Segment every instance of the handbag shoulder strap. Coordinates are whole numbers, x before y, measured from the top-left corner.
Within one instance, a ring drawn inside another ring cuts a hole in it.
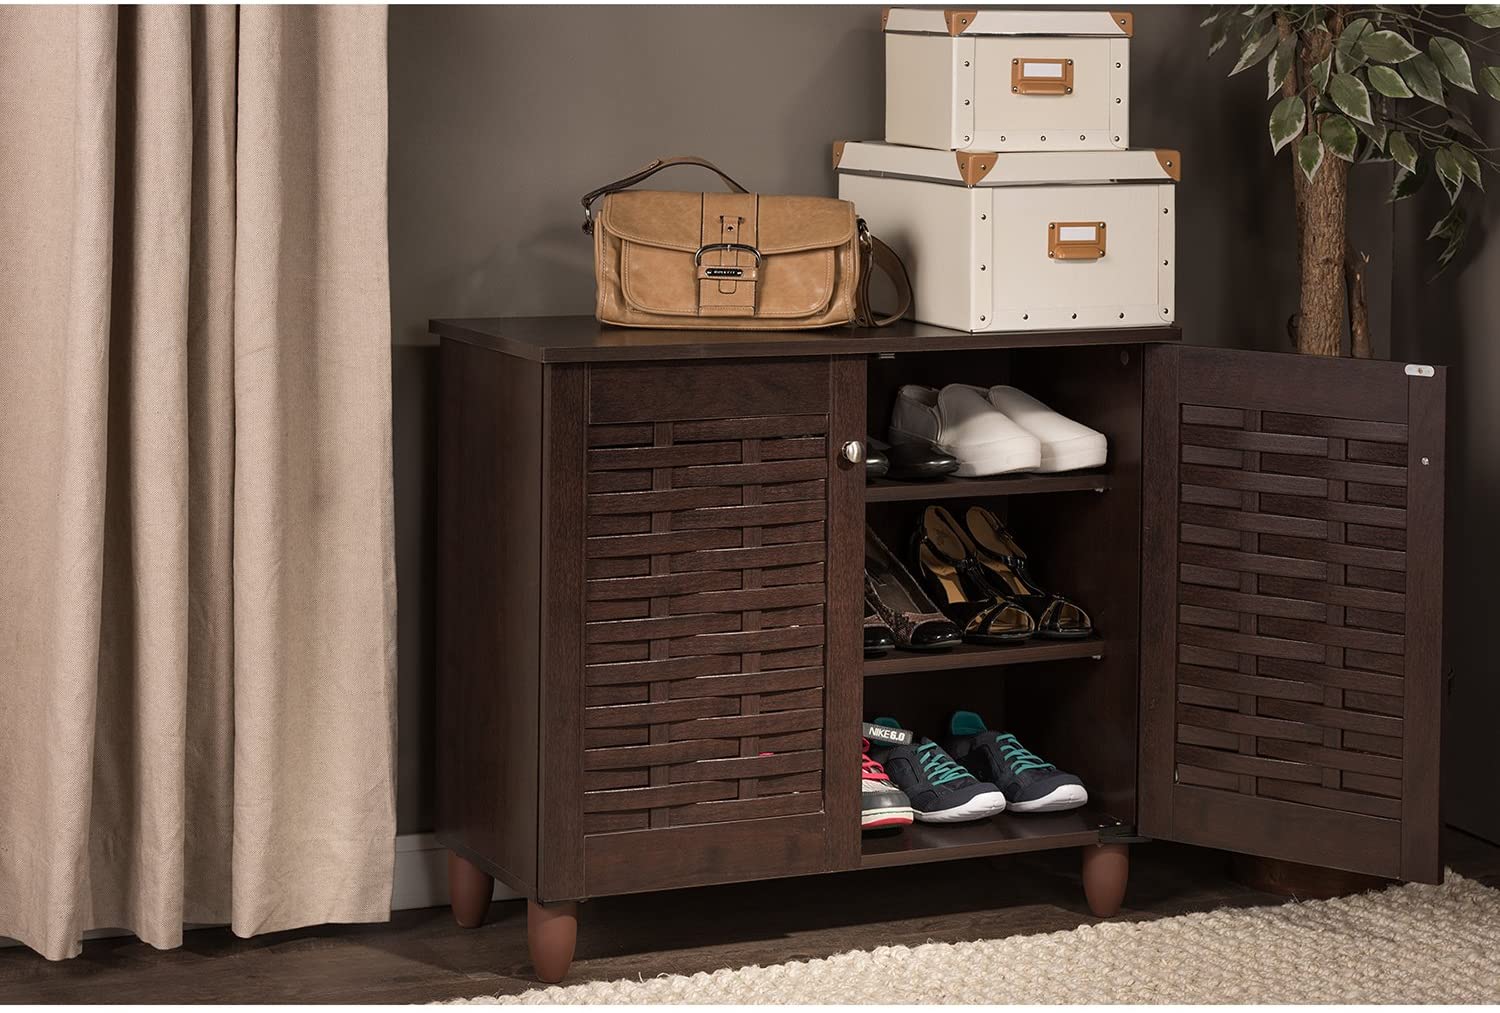
[[[654,160],[632,174],[588,192],[580,199],[585,213],[584,232],[592,235],[593,227],[591,207],[594,201],[607,194],[626,189],[637,184],[664,169],[679,165],[692,165],[707,169],[718,175],[730,190],[739,193],[749,193],[747,189],[711,162],[696,156],[674,156]]]
[[[858,224],[860,230],[862,267],[856,295],[855,315],[852,324],[862,327],[883,327],[900,320],[910,308],[912,301],[912,290],[909,276],[902,260],[889,246],[869,233],[862,218]],[[872,307],[870,301],[870,287],[876,268],[888,277],[894,287],[897,305],[890,314],[881,314]]]

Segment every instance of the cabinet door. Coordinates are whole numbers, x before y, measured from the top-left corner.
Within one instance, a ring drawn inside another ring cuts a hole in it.
[[[1148,836],[1408,880],[1438,881],[1443,592],[1444,370],[1395,363],[1167,346],[1151,349],[1146,375],[1139,827]]]
[[[840,453],[844,442],[863,438],[863,364],[814,358],[549,367],[547,460],[560,472],[545,494],[548,554],[578,559],[573,576],[543,563],[548,590],[544,635],[541,880],[543,899],[609,894],[852,868],[858,863],[859,602],[863,472]]]

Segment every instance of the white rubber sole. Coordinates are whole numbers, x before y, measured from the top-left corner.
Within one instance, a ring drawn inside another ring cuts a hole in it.
[[[961,822],[985,818],[999,813],[1005,810],[1007,806],[1003,793],[996,791],[980,794],[959,806],[936,812],[914,811],[916,821],[931,823],[944,823]]]
[[[953,474],[959,477],[982,477],[1006,473],[1038,470],[1041,463],[1040,447],[1036,444],[1016,446],[1015,442],[1000,446],[992,445],[976,448],[938,447],[943,451],[952,455],[960,461],[960,466]]]
[[[1107,458],[1107,440],[1102,436],[1091,436],[1054,444],[1043,444],[1038,471],[1042,473],[1053,473],[1099,467],[1105,463]]]
[[[892,807],[862,813],[861,827],[868,827],[872,825],[902,825],[911,823],[914,818],[914,810],[909,807]]]
[[[1012,812],[1021,813],[1052,812],[1073,809],[1084,805],[1088,798],[1086,790],[1082,785],[1063,785],[1042,798],[1028,801],[1010,803],[1008,807]]]

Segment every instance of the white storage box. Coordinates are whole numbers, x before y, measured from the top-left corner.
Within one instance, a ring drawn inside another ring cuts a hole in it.
[[[1175,182],[1180,178],[1180,153],[1168,150],[1072,152],[948,152],[878,143],[838,142],[833,146],[841,199],[850,200],[871,230],[905,260],[913,285],[913,314],[918,321],[971,332],[1153,326],[1174,321]]]
[[[1129,40],[1134,23],[1128,13],[1074,11],[954,10],[891,8],[883,16],[886,51],[886,142],[945,150],[972,149],[1003,151],[1128,149],[1129,145]]]

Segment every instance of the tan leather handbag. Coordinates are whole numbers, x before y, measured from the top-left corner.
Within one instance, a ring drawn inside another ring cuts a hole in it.
[[[796,330],[850,324],[879,326],[899,320],[910,306],[911,290],[905,268],[891,249],[870,235],[850,202],[833,198],[752,194],[716,166],[693,156],[657,159],[635,173],[585,194],[585,232],[594,235],[598,320],[615,325],[656,328]],[[674,165],[697,165],[715,172],[731,190],[725,194],[626,190],[661,170]],[[892,278],[898,305],[893,313],[879,314],[869,306],[870,278],[877,267]],[[602,196],[603,201],[596,219],[591,205]]]

